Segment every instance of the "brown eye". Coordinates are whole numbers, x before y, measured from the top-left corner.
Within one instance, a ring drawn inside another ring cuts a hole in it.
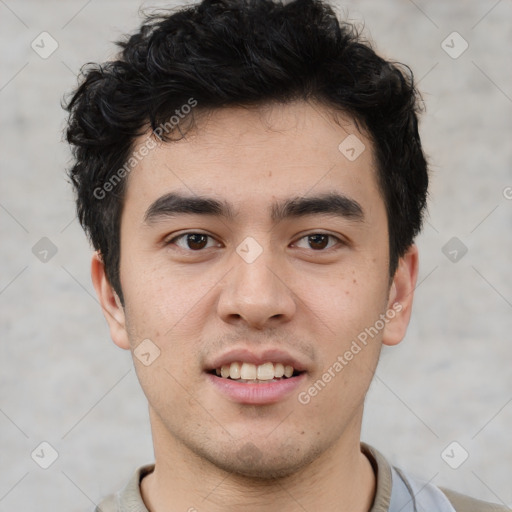
[[[193,251],[199,251],[207,247],[208,239],[213,238],[208,235],[201,233],[184,233],[172,239],[167,242],[167,245],[174,244],[181,248],[181,249]]]
[[[195,250],[204,248],[207,242],[207,238],[209,238],[205,235],[199,234],[189,234],[188,236],[187,234],[186,242],[190,248]]]
[[[330,236],[325,235],[317,234],[315,235],[311,235],[308,237],[309,241],[310,244],[313,249],[325,249],[328,243],[329,237]]]
[[[308,248],[312,249],[316,251],[321,251],[327,248],[330,248],[337,244],[335,242],[341,242],[338,238],[332,235],[324,233],[316,233],[302,237],[299,241],[303,240],[307,241]],[[329,239],[336,241],[329,246]]]

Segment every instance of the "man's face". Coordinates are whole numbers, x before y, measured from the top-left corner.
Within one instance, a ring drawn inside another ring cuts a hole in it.
[[[213,112],[181,141],[157,145],[129,176],[121,225],[120,277],[125,303],[110,320],[113,339],[119,345],[134,350],[145,340],[134,359],[140,381],[149,402],[156,450],[177,445],[224,469],[248,476],[274,476],[290,474],[320,456],[324,457],[349,439],[358,440],[364,398],[376,366],[383,338],[399,319],[378,323],[396,298],[389,295],[388,233],[385,206],[378,185],[372,144],[347,117],[341,127],[332,121],[323,106],[300,103],[255,109],[227,108]],[[355,160],[352,151],[337,147],[348,135],[355,135],[366,147]],[[225,205],[225,216],[199,203],[184,213],[183,204],[207,198]],[[375,328],[365,344],[353,341],[370,327]],[[280,365],[294,367],[293,377],[285,378]]]

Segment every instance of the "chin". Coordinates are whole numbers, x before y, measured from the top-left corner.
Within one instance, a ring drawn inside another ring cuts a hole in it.
[[[321,450],[312,450],[307,453],[292,447],[286,449],[282,448],[282,453],[277,456],[273,453],[263,453],[257,446],[250,442],[247,442],[236,451],[227,457],[225,453],[221,454],[217,457],[211,455],[202,454],[210,463],[225,471],[238,476],[252,479],[265,480],[272,480],[285,478],[295,474],[308,465],[320,454]]]

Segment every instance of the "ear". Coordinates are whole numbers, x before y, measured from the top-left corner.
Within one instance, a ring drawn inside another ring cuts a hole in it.
[[[389,346],[397,345],[405,336],[410,319],[412,308],[413,299],[418,273],[419,260],[417,247],[413,243],[399,261],[398,267],[393,278],[389,293],[387,311],[386,315],[389,320],[386,324],[383,333],[382,343]]]
[[[121,348],[129,350],[130,346],[126,328],[125,314],[119,298],[117,294],[112,287],[107,278],[103,261],[99,252],[97,251],[92,255],[91,268],[91,273],[92,281],[110,330],[111,337],[115,344]]]

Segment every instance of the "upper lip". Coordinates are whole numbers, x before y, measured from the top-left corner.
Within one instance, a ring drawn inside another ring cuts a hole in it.
[[[255,365],[260,365],[269,362],[292,366],[296,371],[307,371],[307,364],[298,358],[285,351],[274,348],[261,349],[257,350],[244,347],[237,348],[232,348],[222,354],[217,356],[207,363],[206,368],[209,372],[225,365],[229,365],[233,362],[251,363]]]

